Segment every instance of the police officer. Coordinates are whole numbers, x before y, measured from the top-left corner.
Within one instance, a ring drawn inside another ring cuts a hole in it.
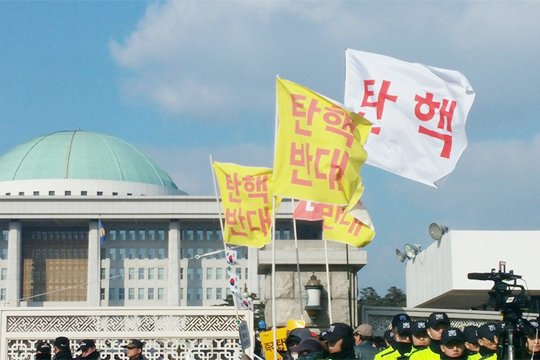
[[[394,327],[392,331],[394,335],[394,342],[392,346],[394,350],[381,356],[381,360],[387,360],[408,359],[410,355],[412,349],[411,334],[411,321],[401,321]]]
[[[50,360],[51,358],[51,345],[46,342],[42,341],[38,341],[36,344],[36,352],[35,359],[38,360]]]
[[[478,343],[478,327],[473,325],[465,327],[463,333],[465,340],[465,352],[468,356],[468,360],[478,360],[482,357],[479,352],[480,347]]]
[[[444,330],[450,327],[450,321],[446,313],[442,312],[435,312],[430,315],[427,323],[428,327],[427,332],[430,338],[430,344],[425,349],[414,352],[410,357],[410,360],[439,360],[441,352],[440,344],[442,333]]]
[[[486,323],[479,327],[478,332],[478,342],[480,346],[479,352],[482,355],[481,360],[496,360],[497,356],[496,352],[498,344],[498,327],[496,323],[490,323]]]
[[[355,359],[356,357],[354,350],[354,342],[353,329],[349,325],[342,323],[333,323],[322,337],[328,344],[328,350],[330,353],[329,359],[333,360],[348,359]]]
[[[127,355],[129,359],[144,360],[146,360],[144,356],[142,354],[142,350],[144,346],[144,343],[139,340],[133,339],[135,340],[131,340],[128,344],[121,346],[125,348],[126,348],[126,355]]]
[[[55,354],[54,359],[60,360],[61,359],[73,359],[70,348],[69,343],[69,339],[65,337],[57,337],[54,342],[53,346]]]
[[[96,350],[96,346],[94,340],[90,340],[88,339],[81,342],[78,350],[82,352],[76,359],[99,359],[100,355],[98,351]]]
[[[441,351],[440,360],[454,359],[461,360],[466,360],[468,356],[465,353],[465,339],[463,334],[460,329],[456,328],[449,328],[442,331],[440,346]]]
[[[413,346],[412,352],[414,352],[425,349],[430,343],[430,338],[427,332],[427,321],[423,320],[419,320],[417,321],[412,321],[411,326],[411,338]]]
[[[375,360],[380,360],[384,355],[392,352],[395,350],[393,346],[395,340],[394,336],[394,332],[399,322],[406,321],[411,321],[411,318],[407,314],[403,313],[399,313],[394,316],[391,323],[391,329],[384,334],[385,341],[388,343],[388,347],[376,354]]]
[[[525,347],[527,359],[540,359],[540,344],[539,323],[537,319],[529,321],[528,331],[526,335],[526,340]]]

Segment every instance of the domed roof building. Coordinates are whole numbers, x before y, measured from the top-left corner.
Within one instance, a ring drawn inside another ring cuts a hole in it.
[[[0,195],[146,195],[150,196],[173,195],[187,195],[179,189],[168,174],[148,156],[128,142],[109,135],[85,131],[77,130],[73,131],[62,131],[34,138],[14,148],[0,158]]]

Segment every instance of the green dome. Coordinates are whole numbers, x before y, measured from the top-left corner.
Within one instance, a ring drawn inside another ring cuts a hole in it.
[[[62,131],[34,138],[14,148],[0,158],[0,181],[34,180],[43,179],[77,179],[122,181],[156,185],[174,189],[178,189],[168,174],[149,157],[129,143],[113,136],[92,132],[75,130],[77,131]]]

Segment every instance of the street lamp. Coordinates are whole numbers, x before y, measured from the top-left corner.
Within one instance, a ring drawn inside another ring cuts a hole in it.
[[[322,291],[323,287],[321,283],[317,278],[313,272],[310,280],[306,283],[305,287],[307,295],[306,298],[306,304],[305,309],[313,323],[314,323],[316,319],[319,314],[323,309],[321,305],[321,299]]]

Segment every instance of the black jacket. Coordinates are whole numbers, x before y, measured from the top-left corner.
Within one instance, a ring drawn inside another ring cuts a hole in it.
[[[99,359],[100,357],[100,355],[98,351],[95,351],[90,354],[90,355],[86,357],[82,357],[82,355],[77,356],[76,359],[76,360],[83,359]]]
[[[56,353],[56,354],[53,359],[57,360],[64,359],[68,359],[73,360],[72,354],[71,353],[69,349],[63,349]]]

